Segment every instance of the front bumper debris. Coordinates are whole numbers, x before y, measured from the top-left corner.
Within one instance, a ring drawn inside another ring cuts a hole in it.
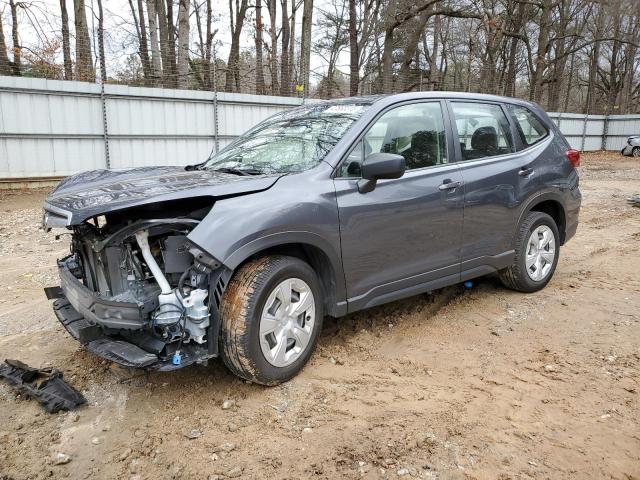
[[[145,325],[144,314],[146,309],[144,304],[124,301],[118,301],[111,298],[104,297],[89,290],[70,270],[69,257],[58,262],[62,293],[69,303],[80,315],[88,320],[93,324],[112,329],[140,329]]]
[[[206,346],[188,344],[181,347],[182,362],[178,367],[170,361],[174,351],[167,351],[162,355],[163,343],[158,352],[158,345],[154,345],[152,337],[148,336],[138,335],[138,340],[143,343],[140,347],[121,335],[107,336],[103,329],[91,323],[77,311],[65,296],[55,301],[53,305],[54,313],[69,334],[81,343],[91,352],[96,355],[125,367],[170,371],[196,363],[202,363],[217,355],[210,354]],[[145,350],[142,346],[151,349],[155,347],[156,353]]]
[[[10,385],[20,392],[34,398],[50,413],[56,413],[61,410],[71,410],[87,402],[84,396],[64,381],[62,372],[50,367],[41,369],[33,368],[19,361],[7,359],[0,367],[0,377],[4,378]]]

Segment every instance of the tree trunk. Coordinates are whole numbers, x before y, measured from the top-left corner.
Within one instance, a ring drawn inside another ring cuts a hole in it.
[[[22,72],[21,71],[21,47],[19,42],[18,27],[17,9],[17,5],[13,0],[9,0],[9,3],[12,16],[12,26],[13,58],[12,68],[14,76],[20,76]]]
[[[513,35],[508,39],[508,49],[506,61],[503,88],[503,95],[513,97],[515,95],[517,68],[517,56],[520,39]],[[518,34],[521,32],[525,19],[525,4],[517,1],[509,1],[507,5],[507,16],[509,19],[508,27],[509,33]]]
[[[592,49],[589,68],[587,91],[587,99],[584,113],[589,114],[594,114],[596,109],[596,104],[595,87],[598,69],[598,63],[600,55],[601,40],[596,40]],[[597,12],[595,38],[597,39],[601,38],[604,27],[604,20],[605,16],[601,9]]]
[[[240,4],[236,0],[235,20],[233,9],[233,0],[229,0],[229,4],[231,19],[231,24],[232,40],[227,65],[227,69],[225,83],[225,89],[227,92],[240,91],[239,63],[240,57],[240,38],[248,6],[248,0],[243,0]]]
[[[162,57],[162,70],[163,86],[170,88],[176,88],[175,42],[172,7],[173,5],[172,0],[169,0],[168,5],[165,5],[165,0],[156,0],[156,9],[158,16],[158,21],[160,36],[160,49]]]
[[[397,4],[398,0],[389,0],[385,17],[384,37],[382,57],[382,93],[388,94],[393,92],[393,71],[392,73],[393,63],[394,35],[395,26],[392,24],[395,22],[396,16]]]
[[[300,82],[303,86],[304,96],[308,97],[310,93],[309,90],[310,66],[311,40],[311,31],[313,12],[313,0],[304,0],[301,38],[300,59]]]
[[[255,8],[256,14],[256,35],[255,39],[256,57],[256,94],[260,95],[265,93],[265,91],[263,57],[263,35],[262,12],[262,0],[256,0]]]
[[[206,27],[206,43],[205,52],[206,68],[205,70],[206,88],[211,89],[212,87],[212,82],[211,78],[212,74],[212,50],[214,33],[212,30],[212,22],[213,18],[212,11],[212,5],[211,0],[207,0],[206,19],[207,24]]]
[[[178,46],[177,67],[178,81],[177,86],[181,89],[187,89],[189,86],[189,29],[189,0],[179,0],[178,19]]]
[[[358,93],[359,79],[359,50],[357,34],[357,19],[356,0],[349,0],[349,32],[350,54],[350,95],[355,97]]]
[[[637,46],[640,42],[640,20],[639,16],[634,16],[631,23],[635,27],[629,32],[627,40],[630,42],[626,47],[624,61],[625,74],[623,80],[623,85],[621,94],[620,109],[620,114],[626,114],[633,113],[633,103],[634,83],[636,74],[635,61],[638,50]]]
[[[105,53],[104,46],[104,14],[103,9],[102,0],[97,0],[98,8],[98,44],[99,52],[100,72],[100,76],[102,84],[105,84],[107,80],[106,65]]]
[[[294,73],[295,73],[295,54],[296,16],[296,0],[292,0],[291,3],[290,29],[289,36],[290,41],[289,44],[289,58],[288,62],[289,66],[289,75],[291,87],[295,84],[296,80]],[[290,93],[292,90],[290,86]]]
[[[569,81],[566,82],[566,91],[564,104],[562,112],[568,112],[570,99],[571,95],[571,91],[573,87],[573,83],[572,80],[574,76],[575,68],[575,53],[571,55],[569,75],[568,74]]]
[[[283,96],[288,96],[291,91],[289,61],[289,42],[290,28],[288,16],[288,4],[287,0],[281,0],[281,17],[282,28],[281,32],[282,36],[281,40],[282,42],[281,67],[280,94]]]
[[[141,59],[146,85],[150,85],[152,81],[151,67],[149,59],[148,43],[146,29],[146,24],[143,6],[143,0],[137,0],[139,23],[139,43],[140,47],[139,51]]]
[[[77,80],[84,81],[95,81],[95,71],[93,67],[92,51],[86,16],[85,0],[74,0],[74,19],[76,34],[76,69],[75,76]]]
[[[441,90],[440,79],[440,72],[437,63],[438,55],[440,46],[441,24],[441,15],[436,15],[434,19],[433,48],[432,48],[430,64],[430,79],[432,87],[431,90]]]
[[[546,59],[550,45],[551,19],[551,13],[552,5],[551,0],[543,0],[540,5],[541,11],[539,23],[539,28],[538,41],[536,53],[536,58],[534,64],[534,69],[531,76],[530,93],[529,97],[531,101],[539,102],[542,96],[543,76],[546,65]]]
[[[153,81],[153,85],[159,85],[160,74],[162,70],[160,52],[158,42],[157,19],[156,4],[156,0],[146,0],[148,16],[149,30],[149,36],[151,56],[150,76]]]
[[[62,29],[63,53],[64,75],[64,80],[73,80],[72,63],[70,51],[70,44],[69,25],[68,14],[66,4],[66,0],[60,0],[61,16]]]
[[[277,41],[277,23],[276,12],[277,0],[267,0],[267,4],[270,17],[270,35],[271,41],[270,64],[271,86],[271,93],[276,96],[279,90],[278,85],[278,67],[277,54],[278,50]]]
[[[409,35],[402,57],[399,75],[399,89],[402,91],[407,91],[411,89],[410,72],[410,68],[417,50],[420,38],[430,17],[430,9],[422,12],[415,24],[413,29]]]
[[[12,71],[11,66],[7,52],[7,50],[3,28],[2,13],[3,13],[0,9],[0,75],[11,75]]]

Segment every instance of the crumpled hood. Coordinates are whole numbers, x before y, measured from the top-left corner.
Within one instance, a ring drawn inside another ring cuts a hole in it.
[[[45,213],[43,222],[46,227],[74,225],[94,216],[139,205],[191,197],[228,197],[261,191],[270,188],[282,175],[243,176],[204,170],[187,170],[179,166],[165,166],[161,167],[144,167],[122,170],[95,170],[81,173],[65,178],[44,202]]]

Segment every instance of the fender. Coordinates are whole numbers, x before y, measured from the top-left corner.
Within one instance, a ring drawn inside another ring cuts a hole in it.
[[[328,305],[330,312],[346,311],[346,287],[340,252],[340,238],[338,212],[332,181],[327,172],[330,167],[326,166],[319,175],[307,181],[305,194],[301,198],[299,180],[295,175],[282,177],[271,189],[254,194],[218,200],[204,219],[188,234],[188,240],[226,267],[234,270],[249,257],[267,249],[284,245],[295,244],[312,247],[322,253],[332,270],[331,284],[334,288],[331,296],[335,301],[336,305]]]
[[[528,198],[521,204],[517,220],[514,225],[512,237],[512,243],[514,242],[519,228],[524,216],[530,212],[534,205],[546,201],[551,200],[559,203],[566,218],[566,204],[564,199],[562,193],[554,189],[546,189],[536,193]]]
[[[332,247],[325,239],[316,233],[305,231],[285,231],[266,235],[250,241],[236,250],[221,262],[233,271],[248,258],[255,254],[273,247],[290,244],[305,245],[315,247],[324,253],[329,261],[333,274],[332,279],[335,286],[335,304],[329,305],[328,313],[335,317],[341,316],[347,313],[346,290],[345,279],[341,260]]]

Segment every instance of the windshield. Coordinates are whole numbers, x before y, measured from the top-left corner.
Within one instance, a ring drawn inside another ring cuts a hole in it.
[[[297,108],[279,114],[266,120],[242,136],[236,141],[204,163],[201,168],[241,174],[263,174],[300,172],[316,166],[336,144],[349,128],[361,115],[367,105],[363,104],[323,104],[319,103]]]

